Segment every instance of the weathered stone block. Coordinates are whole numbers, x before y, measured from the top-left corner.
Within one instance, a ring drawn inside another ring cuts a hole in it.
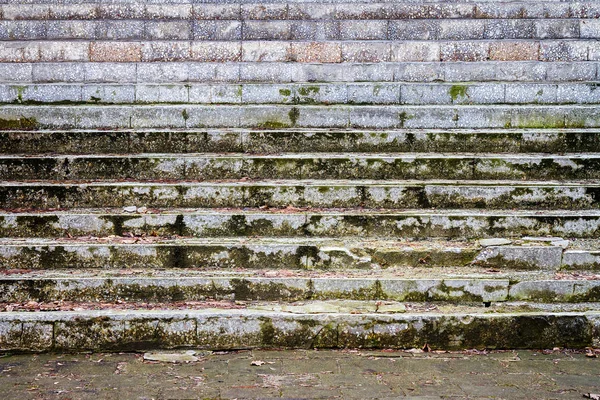
[[[539,56],[539,42],[533,42],[521,41],[519,42],[500,41],[496,42],[491,42],[490,46],[489,59],[499,61],[519,61],[538,60]]]
[[[89,55],[90,61],[97,62],[136,62],[142,60],[142,44],[134,42],[92,42],[89,46]]]

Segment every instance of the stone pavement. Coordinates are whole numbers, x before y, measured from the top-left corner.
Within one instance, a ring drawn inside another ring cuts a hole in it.
[[[581,399],[583,395],[600,393],[600,358],[590,357],[581,352],[557,351],[454,352],[390,351],[255,351],[232,352],[197,352],[195,356],[185,355],[176,358],[198,358],[194,362],[176,363],[145,360],[143,354],[123,353],[70,354],[10,355],[0,358],[0,398],[5,399],[229,399],[256,398],[428,398]]]

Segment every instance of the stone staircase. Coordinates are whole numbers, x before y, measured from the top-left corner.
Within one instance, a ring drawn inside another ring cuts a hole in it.
[[[190,347],[229,349],[260,347],[527,348],[600,346],[600,3],[593,1],[414,0],[363,2],[348,0],[192,1],[0,0],[0,351],[76,351]]]

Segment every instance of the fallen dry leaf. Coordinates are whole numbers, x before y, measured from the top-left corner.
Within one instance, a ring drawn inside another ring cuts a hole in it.
[[[261,366],[265,364],[265,362],[260,360],[255,360],[251,362],[251,365],[254,366]]]

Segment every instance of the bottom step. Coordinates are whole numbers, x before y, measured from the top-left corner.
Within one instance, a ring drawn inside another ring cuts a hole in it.
[[[533,348],[538,349],[558,347],[581,348],[600,344],[600,312],[597,304],[571,306],[553,305],[537,305],[535,309],[519,304],[503,305],[487,309],[456,306],[429,307],[425,305],[367,302],[347,303],[313,302],[286,306],[259,304],[243,308],[229,308],[223,304],[210,304],[213,308],[143,310],[120,309],[38,312],[0,312],[0,351],[107,351],[189,347],[213,349],[267,348],[412,348],[428,345],[433,349],[491,348],[496,349]]]

